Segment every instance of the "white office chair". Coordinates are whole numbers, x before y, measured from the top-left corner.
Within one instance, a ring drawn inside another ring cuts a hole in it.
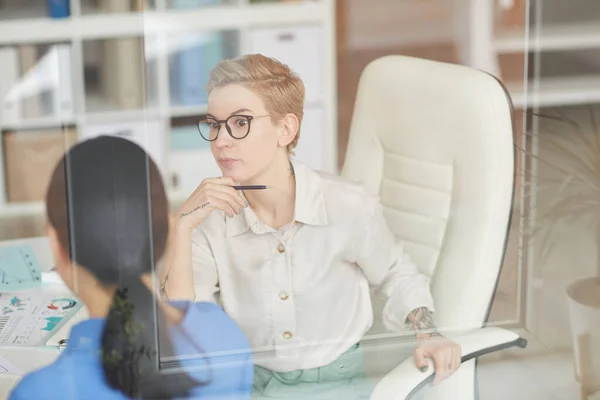
[[[476,398],[476,356],[516,345],[525,347],[526,341],[513,332],[498,328],[482,328],[487,318],[497,283],[505,249],[512,204],[514,168],[512,105],[506,91],[495,78],[483,72],[462,66],[402,56],[387,56],[374,61],[366,67],[361,76],[352,121],[347,155],[342,174],[347,178],[363,183],[371,193],[379,195],[390,227],[421,271],[430,276],[436,310],[434,318],[439,328],[462,346],[463,363],[457,372],[441,385],[433,389],[427,386],[432,381],[433,367],[426,373],[418,372],[412,356],[379,380],[371,400],[407,399],[426,388],[418,395],[430,399],[447,399],[468,400]]]

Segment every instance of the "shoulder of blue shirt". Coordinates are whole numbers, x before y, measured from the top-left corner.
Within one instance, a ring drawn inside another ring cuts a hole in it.
[[[199,322],[196,317],[202,318],[206,324],[219,329],[219,344],[217,352],[229,348],[234,351],[239,351],[238,357],[246,363],[248,371],[241,372],[246,376],[244,380],[248,382],[247,389],[251,390],[252,372],[253,366],[250,345],[238,326],[217,304],[206,302],[200,302],[192,303],[184,301],[174,301],[169,303],[174,307],[187,311],[180,328],[202,335],[202,329],[198,330],[196,324]],[[40,400],[60,398],[69,399],[68,394],[73,388],[73,374],[63,370],[69,365],[58,365],[58,358],[54,363],[25,375],[11,393],[9,400],[20,400],[36,398]],[[184,368],[184,370],[194,375],[194,368]],[[205,349],[208,358],[213,349]],[[56,397],[59,393],[63,394]],[[48,390],[50,385],[52,389]]]

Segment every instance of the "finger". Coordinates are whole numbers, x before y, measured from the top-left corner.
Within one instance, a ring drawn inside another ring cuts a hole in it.
[[[215,190],[211,189],[204,192],[204,193],[209,201],[212,199],[218,199],[227,203],[230,207],[236,214],[240,214],[242,212],[242,208],[245,207],[243,200],[238,198],[238,197],[235,193],[233,194],[227,191]]]
[[[210,206],[212,210],[218,209],[223,211],[229,217],[233,217],[235,211],[234,210],[228,202],[218,198],[213,198],[209,199]]]
[[[232,178],[228,177],[216,177],[212,178],[207,178],[202,182],[206,184],[209,183],[225,185],[234,186],[235,182]]]
[[[228,185],[216,184],[208,183],[205,188],[204,193],[208,193],[208,191],[212,191],[224,193],[228,194],[234,202],[238,204],[238,206],[245,207],[246,205],[246,200],[239,194],[237,190]]]
[[[207,178],[202,181],[195,190],[192,194],[192,195],[197,193],[199,192],[204,188],[209,185],[210,185],[232,186],[236,184],[235,183],[232,178],[226,177],[216,177],[212,178]]]
[[[442,351],[437,351],[433,359],[435,367],[435,377],[433,382],[433,386],[437,386],[446,376],[447,372],[448,357],[446,356],[446,352]]]
[[[461,349],[459,345],[456,345],[454,348],[453,364],[453,368],[452,372],[454,372],[460,367],[461,363]]]
[[[426,358],[424,349],[420,347],[418,347],[415,351],[414,357],[416,366],[421,372],[426,372],[428,369],[428,363]]]

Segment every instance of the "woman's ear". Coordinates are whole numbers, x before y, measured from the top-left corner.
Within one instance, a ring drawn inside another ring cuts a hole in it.
[[[67,250],[63,248],[63,247],[58,239],[58,234],[54,228],[48,225],[47,229],[51,250],[53,254],[56,265],[61,265],[70,264],[70,260],[69,255]]]
[[[282,129],[279,140],[279,145],[282,147],[287,147],[293,141],[297,134],[299,126],[299,122],[297,116],[289,112],[282,120]]]
[[[50,226],[47,229],[51,249],[55,260],[55,270],[70,290],[74,291],[76,294],[76,288],[74,288],[73,269],[72,263],[69,256],[68,250],[63,247],[58,239],[58,235],[55,229]]]

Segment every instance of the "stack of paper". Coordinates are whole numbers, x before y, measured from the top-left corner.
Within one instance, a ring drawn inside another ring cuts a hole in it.
[[[18,382],[23,375],[23,371],[17,367],[8,360],[1,356],[0,357],[0,400],[7,400],[11,390]]]

